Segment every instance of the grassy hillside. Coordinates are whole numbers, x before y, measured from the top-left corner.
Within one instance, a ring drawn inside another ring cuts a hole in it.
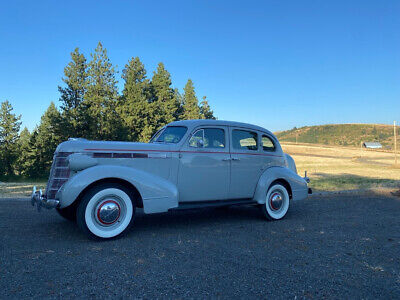
[[[278,138],[281,142],[296,142],[296,134],[298,143],[307,143],[331,145],[352,146],[359,147],[361,142],[372,142],[376,141],[381,143],[385,149],[393,149],[393,126],[389,125],[371,124],[334,124],[330,125],[308,126],[300,128],[294,128],[290,130],[278,132],[276,134]],[[397,134],[399,134],[399,125],[397,128]],[[398,136],[398,138],[398,144],[400,141]]]
[[[395,166],[393,153],[378,151],[363,151],[346,147],[332,146],[326,147],[317,145],[295,144],[283,144],[283,150],[294,158],[298,170],[298,174],[303,175],[306,169],[311,180],[310,185],[313,189],[327,191],[343,190],[385,188],[391,188],[395,189],[400,187],[400,165]]]

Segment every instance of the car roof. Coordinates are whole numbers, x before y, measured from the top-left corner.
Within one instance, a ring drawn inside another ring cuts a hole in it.
[[[185,126],[191,128],[192,128],[204,125],[209,126],[227,126],[238,127],[255,130],[264,132],[274,136],[274,134],[268,130],[264,128],[259,126],[246,123],[232,121],[220,120],[204,119],[201,119],[197,120],[187,120],[175,121],[171,123],[170,123],[166,126]]]

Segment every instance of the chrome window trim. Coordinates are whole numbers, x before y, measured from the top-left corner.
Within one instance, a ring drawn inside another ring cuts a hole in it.
[[[246,128],[240,127],[231,127],[231,142],[232,146],[231,146],[233,151],[242,151],[243,153],[250,152],[248,153],[260,152],[260,145],[259,136],[260,136],[258,132],[254,130]],[[235,130],[238,131],[244,131],[256,134],[256,149],[252,150],[251,149],[237,148],[234,147],[233,138],[233,134]]]
[[[277,149],[275,140],[270,136],[264,133],[262,133],[261,136],[260,143],[260,147],[263,152],[276,152]],[[262,139],[264,136],[268,138],[272,143],[274,148],[272,149],[274,150],[265,150],[262,142]]]
[[[227,136],[225,128],[221,127],[210,126],[210,127],[196,127],[190,135],[187,141],[187,144],[189,148],[204,149],[226,149],[227,147],[227,140],[226,138]],[[224,136],[224,147],[209,147],[205,148],[204,145],[202,148],[190,146],[190,141],[195,134],[199,131],[201,130],[203,131],[202,138],[204,142],[205,137],[205,133],[204,135],[205,129],[215,129],[220,130],[223,132]]]
[[[165,126],[158,131],[157,132],[151,139],[150,142],[153,143],[158,143],[174,145],[178,145],[183,141],[189,130],[190,129],[186,126],[182,125],[172,125],[170,126]],[[157,134],[160,133],[160,136],[164,130],[165,132],[165,130],[170,127],[177,127],[186,128],[186,130],[184,134],[182,136],[179,141],[175,143],[171,142],[169,142],[153,141],[153,138],[156,137]]]
[[[201,131],[203,132],[202,135],[202,139],[204,142],[204,128],[200,128],[202,129],[198,129],[190,135],[190,137],[188,141],[188,146],[191,148],[198,148],[202,149],[204,148],[204,144],[203,147],[199,148],[201,147],[195,147],[190,145],[190,142],[193,137],[197,134],[197,132]]]

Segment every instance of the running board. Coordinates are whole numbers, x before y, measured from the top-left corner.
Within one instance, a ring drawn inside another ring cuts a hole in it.
[[[235,205],[254,205],[258,203],[252,199],[238,199],[236,200],[225,200],[209,201],[205,201],[183,202],[179,202],[179,206],[169,210],[178,210],[193,209],[197,208],[214,207],[228,206]]]

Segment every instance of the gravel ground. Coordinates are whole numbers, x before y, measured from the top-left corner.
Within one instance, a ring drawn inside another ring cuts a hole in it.
[[[111,241],[99,242],[90,241],[78,230],[75,224],[62,219],[55,211],[45,211],[39,214],[25,201],[0,200],[0,298],[70,298],[74,297],[97,298],[260,298],[385,298],[400,298],[400,199],[371,195],[367,196],[347,195],[325,196],[315,196],[308,200],[294,203],[286,219],[276,222],[264,222],[259,210],[253,207],[235,207],[227,209],[206,209],[183,211],[154,215],[145,215],[138,213],[135,225],[125,236]]]

